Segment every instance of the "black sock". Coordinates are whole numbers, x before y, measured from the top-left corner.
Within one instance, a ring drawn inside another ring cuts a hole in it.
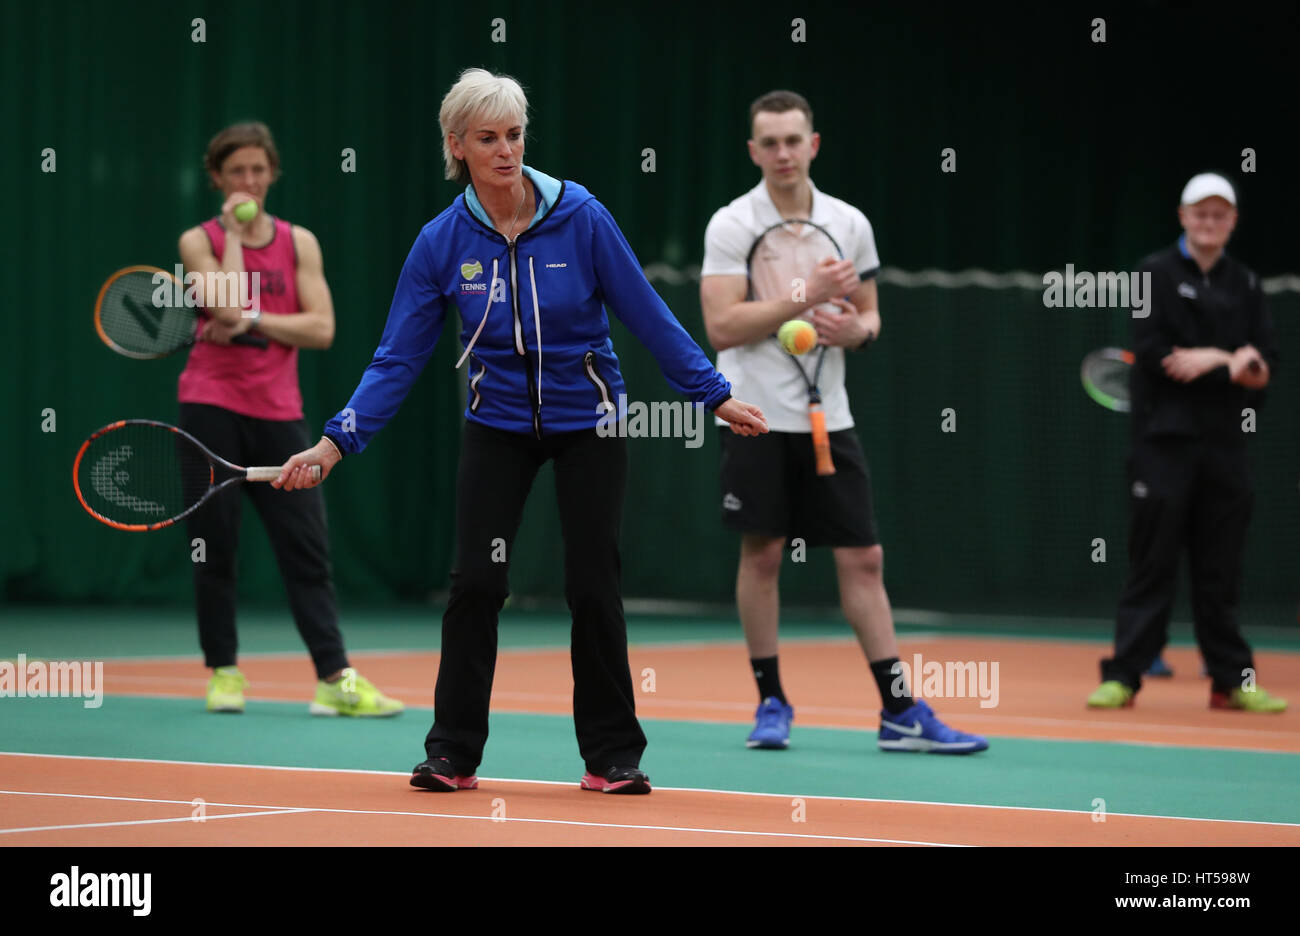
[[[779,675],[778,656],[774,656],[767,658],[751,658],[751,664],[758,687],[760,702],[769,697],[775,697],[783,704],[788,704],[781,685]]]
[[[901,667],[894,669],[899,663],[898,657],[894,657],[870,663],[870,669],[876,681],[885,710],[892,715],[900,714],[914,704],[910,689],[902,673]]]

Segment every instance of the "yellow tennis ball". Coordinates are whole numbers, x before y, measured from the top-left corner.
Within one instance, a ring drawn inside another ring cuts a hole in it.
[[[252,220],[258,214],[258,206],[256,201],[249,200],[236,206],[233,212],[236,219],[242,223],[246,223]]]
[[[778,338],[783,347],[790,353],[796,355],[801,355],[812,349],[817,344],[817,333],[813,326],[805,320],[801,319],[787,321],[782,324],[778,332]]]

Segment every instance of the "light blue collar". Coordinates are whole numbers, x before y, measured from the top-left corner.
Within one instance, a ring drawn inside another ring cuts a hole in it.
[[[538,200],[533,219],[526,231],[536,225],[547,213],[558,198],[563,184],[559,181],[524,164],[522,171],[534,185]],[[494,225],[478,198],[471,182],[466,188],[464,194],[466,204],[472,215],[491,229]]]

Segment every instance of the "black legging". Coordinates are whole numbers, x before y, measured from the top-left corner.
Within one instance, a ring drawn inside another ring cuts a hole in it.
[[[571,652],[574,687],[574,718],[579,749],[588,769],[598,773],[611,766],[637,766],[647,741],[636,718],[621,596],[620,529],[627,474],[626,440],[598,436],[595,429],[536,438],[467,422],[460,452],[457,485],[457,551],[448,604],[443,618],[441,658],[435,693],[435,721],[425,740],[428,757],[447,757],[462,775],[472,773],[481,761],[488,732],[488,711],[497,653],[498,614],[508,594],[508,561],[533,479],[544,462],[553,459],[565,559],[565,596],[572,614]]]
[[[236,577],[242,494],[247,494],[257,509],[274,550],[297,628],[311,655],[318,677],[323,679],[348,665],[338,621],[323,500],[319,487],[289,493],[261,483],[234,485],[218,494],[188,518],[188,536],[204,539],[205,562],[194,562],[194,583],[200,641],[207,667],[233,666],[237,655],[236,607],[237,603]],[[238,465],[278,466],[310,445],[304,421],[273,421],[251,418],[217,406],[181,403],[180,425],[216,454]]]

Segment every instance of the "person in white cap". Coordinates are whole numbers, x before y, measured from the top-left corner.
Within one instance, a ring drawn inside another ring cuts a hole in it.
[[[1253,655],[1236,619],[1246,533],[1253,503],[1243,409],[1260,405],[1260,392],[1269,384],[1278,359],[1273,327],[1256,274],[1224,251],[1237,222],[1237,196],[1229,180],[1207,172],[1193,177],[1184,188],[1178,213],[1184,232],[1176,244],[1146,258],[1139,269],[1151,276],[1149,316],[1133,318],[1132,447],[1129,463],[1130,499],[1129,570],[1117,610],[1114,655],[1101,661],[1102,683],[1087,700],[1091,708],[1116,709],[1132,705],[1143,675],[1166,643],[1180,557],[1185,546],[1189,554],[1195,636],[1212,682],[1210,707],[1280,713],[1287,703],[1256,686]]]

